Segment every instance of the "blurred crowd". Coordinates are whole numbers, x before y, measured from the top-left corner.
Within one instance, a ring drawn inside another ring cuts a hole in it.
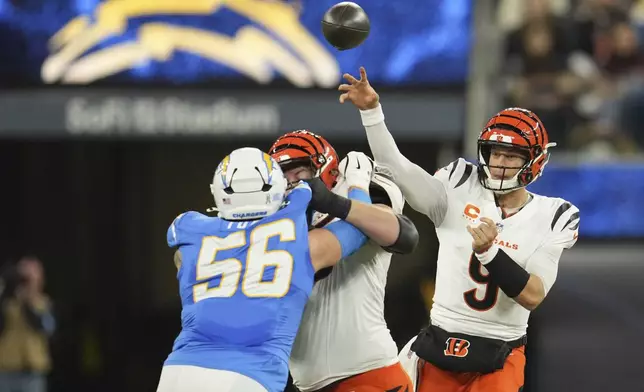
[[[42,262],[35,256],[29,255],[23,257],[16,263],[8,263],[0,266],[0,392],[46,392],[47,388],[46,378],[51,366],[49,340],[56,328],[50,299],[44,291],[45,278]]]
[[[505,54],[502,72],[503,82],[502,86],[507,105],[527,107],[538,113],[546,125],[551,136],[562,147],[579,152],[587,160],[599,160],[634,157],[644,152],[644,132],[640,128],[644,121],[644,0],[499,0],[497,19],[503,31]]]

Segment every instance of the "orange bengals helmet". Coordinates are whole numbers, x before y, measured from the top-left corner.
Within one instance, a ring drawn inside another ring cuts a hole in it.
[[[339,172],[338,166],[339,162],[338,156],[334,148],[322,137],[306,130],[297,130],[299,131],[289,132],[278,138],[268,152],[280,165],[284,172],[296,166],[310,165],[313,171],[315,176],[320,178],[330,190],[336,183]]]
[[[556,146],[556,143],[549,142],[547,131],[538,116],[529,110],[520,108],[509,108],[501,111],[490,119],[478,138],[478,165],[479,179],[483,187],[499,193],[504,193],[527,186],[540,177],[550,157],[549,148]],[[527,160],[512,179],[492,179],[489,162],[491,151],[493,146],[508,147],[521,153]]]

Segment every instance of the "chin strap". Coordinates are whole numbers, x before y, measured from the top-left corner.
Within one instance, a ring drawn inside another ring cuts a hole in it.
[[[508,194],[520,189],[522,189],[525,187],[516,187],[518,188],[514,188],[507,190],[501,190],[489,189],[496,195],[503,195]]]

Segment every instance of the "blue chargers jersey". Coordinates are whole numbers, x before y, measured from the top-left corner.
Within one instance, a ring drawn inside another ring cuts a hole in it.
[[[269,390],[283,392],[288,378],[288,360],[304,309],[314,283],[314,270],[310,259],[306,210],[311,197],[311,189],[303,183],[290,193],[281,209],[275,214],[255,221],[233,222],[206,216],[196,212],[188,212],[177,217],[168,230],[167,237],[169,246],[178,247],[182,256],[182,263],[177,274],[182,305],[182,329],[164,365],[190,365],[236,372],[256,380]]]

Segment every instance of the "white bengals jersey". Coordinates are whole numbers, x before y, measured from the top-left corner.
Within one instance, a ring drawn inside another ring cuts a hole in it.
[[[290,371],[296,386],[303,392],[318,390],[338,380],[397,363],[398,350],[384,319],[384,300],[387,275],[392,255],[374,243],[370,241],[358,251],[336,265],[328,276],[315,284],[304,312],[290,357]],[[376,170],[373,182],[385,190],[395,213],[401,213],[404,205],[404,200],[400,188]],[[347,187],[341,182],[333,191],[346,197]]]
[[[504,219],[495,201],[493,192],[484,188],[478,180],[477,167],[461,158],[434,174],[434,178],[442,182],[447,194],[446,205],[432,210],[430,218],[434,221],[438,238],[440,243],[434,300],[431,312],[431,323],[447,331],[508,341],[515,340],[526,334],[529,311],[507,296],[497,286],[490,283],[487,276],[487,271],[472,254],[472,238],[466,229],[467,225],[478,225],[480,217],[487,217],[496,222],[499,233],[496,242],[512,259],[529,272],[538,276],[543,280],[546,294],[556,279],[559,258],[564,249],[572,247],[577,240],[579,223],[579,210],[566,200],[532,194],[532,200],[517,213]]]

